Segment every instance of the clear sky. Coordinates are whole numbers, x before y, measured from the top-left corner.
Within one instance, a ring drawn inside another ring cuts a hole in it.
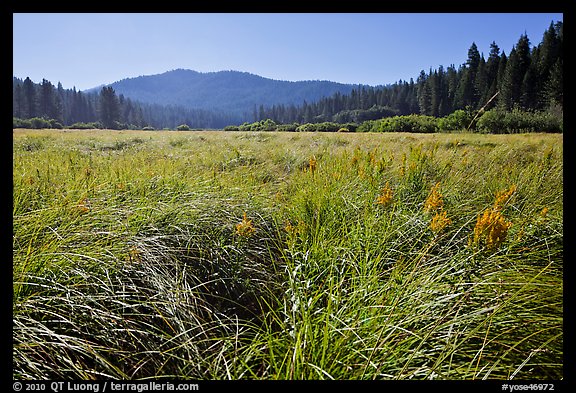
[[[380,85],[418,77],[419,71],[465,63],[470,45],[474,42],[487,59],[492,40],[507,54],[525,32],[531,43],[537,45],[552,21],[563,21],[563,14],[553,13],[260,13],[171,14],[167,13],[14,13],[13,18],[13,75],[22,78],[29,77],[38,84],[44,78],[55,84],[61,82],[64,88],[87,89],[126,78],[162,73],[173,69],[182,68],[205,72],[225,70],[239,70],[279,80],[328,80],[345,83]]]

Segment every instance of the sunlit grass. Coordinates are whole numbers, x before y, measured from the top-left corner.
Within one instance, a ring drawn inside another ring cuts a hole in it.
[[[563,221],[562,134],[479,135],[475,134],[399,134],[87,131],[14,130],[13,137],[13,377],[30,379],[91,378],[335,379],[560,379],[563,375]]]

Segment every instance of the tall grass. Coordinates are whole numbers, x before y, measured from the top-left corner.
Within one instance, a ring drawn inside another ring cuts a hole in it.
[[[348,379],[561,379],[563,363],[563,192],[561,135],[377,134],[226,133],[220,132],[51,131],[15,130],[13,136],[13,343],[13,378],[45,379],[64,378]],[[492,244],[473,235],[484,212],[497,206],[501,219],[511,223]],[[425,202],[434,191],[438,193],[434,210]]]

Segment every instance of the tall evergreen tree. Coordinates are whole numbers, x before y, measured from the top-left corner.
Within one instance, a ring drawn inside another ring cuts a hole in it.
[[[550,75],[544,90],[544,95],[546,98],[548,105],[558,105],[563,106],[563,63],[562,58],[558,58],[555,64],[551,67]]]
[[[67,98],[68,93],[62,86],[61,82],[58,82],[56,90],[56,94],[55,98],[56,104],[56,110],[59,116],[57,119],[62,123],[65,124],[69,122],[70,112],[69,103],[68,96]]]
[[[476,75],[474,82],[474,91],[475,109],[479,109],[486,103],[489,98],[488,94],[490,82],[488,78],[486,67],[486,62],[483,56],[481,56]],[[488,97],[485,99],[486,95]]]
[[[427,83],[428,77],[424,71],[425,70],[421,70],[420,74],[416,82],[418,86],[417,93],[417,98],[418,102],[419,112],[424,115],[428,115],[432,113],[431,104],[431,90],[429,84]]]
[[[471,71],[471,75],[473,79],[475,78],[480,62],[481,58],[481,56],[478,50],[477,45],[473,42],[471,46],[468,51],[468,56],[466,64],[467,66]]]
[[[488,84],[487,91],[483,95],[481,99],[482,102],[486,102],[497,92],[498,88],[498,71],[500,63],[500,49],[497,44],[493,41],[490,46],[490,50],[488,58],[485,69],[486,75],[486,80]]]
[[[460,77],[459,82],[456,93],[454,105],[455,109],[462,109],[466,107],[471,107],[475,106],[476,102],[475,97],[474,80],[474,76],[472,70],[468,67],[464,67],[460,72]]]
[[[100,93],[100,120],[105,128],[116,129],[117,127],[117,123],[120,119],[120,115],[119,102],[114,90],[112,87],[103,87]]]
[[[13,116],[18,117],[16,118],[21,118],[25,117],[24,114],[24,98],[23,91],[22,87],[20,83],[18,83],[14,86],[13,91]]]
[[[24,81],[22,86],[24,98],[24,105],[22,109],[23,118],[29,118],[37,116],[37,109],[36,90],[33,82],[32,82],[28,76]]]
[[[53,85],[47,79],[43,79],[40,86],[39,105],[39,112],[40,116],[47,118],[52,118],[52,113],[54,110],[54,100]]]
[[[539,46],[540,52],[538,63],[538,103],[540,107],[544,107],[557,104],[561,102],[562,88],[562,62],[558,63],[562,58],[562,21],[555,24],[551,22],[550,26],[543,36],[542,42]]]
[[[532,88],[535,81],[536,75],[527,75],[531,67],[531,55],[530,42],[526,34],[523,34],[520,38],[517,45],[517,52],[519,64],[518,63],[519,68],[520,94],[519,101],[520,105],[526,109],[530,108],[533,94]]]
[[[539,54],[538,48],[534,48],[532,51],[530,63],[526,71],[522,80],[520,102],[520,104],[523,108],[528,109],[532,108],[534,109],[538,107],[538,90],[539,86],[537,65]]]
[[[480,99],[480,93],[478,89],[479,82],[478,81],[479,68],[482,61],[483,60],[478,50],[477,46],[474,41],[468,51],[468,56],[466,64],[467,70],[468,70],[462,87],[464,96],[464,106],[469,105],[473,107],[477,106]]]
[[[501,93],[499,97],[499,102],[504,109],[511,109],[514,105],[518,103],[520,95],[520,88],[523,75],[520,75],[520,70],[518,56],[515,46],[510,53],[502,79],[501,88]]]
[[[505,109],[510,109],[515,106],[522,106],[523,104],[521,97],[526,96],[526,87],[523,83],[531,61],[530,54],[530,44],[527,35],[523,33],[518,42],[513,48],[510,53],[502,82],[500,100]]]
[[[451,112],[458,108],[456,105],[456,98],[459,80],[458,72],[452,63],[447,69],[446,75],[447,83],[447,93],[448,107],[448,111]]]

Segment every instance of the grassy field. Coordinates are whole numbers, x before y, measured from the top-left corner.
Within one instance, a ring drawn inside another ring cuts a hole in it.
[[[563,136],[558,134],[481,135],[477,134],[405,134],[88,131],[13,130],[13,377],[29,379],[177,378],[228,379],[561,379],[563,366]]]

